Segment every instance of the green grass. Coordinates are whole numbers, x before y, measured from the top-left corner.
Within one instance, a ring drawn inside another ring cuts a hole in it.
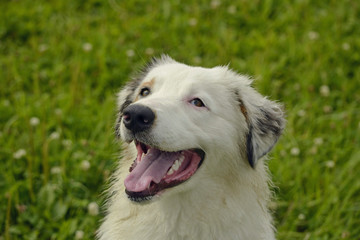
[[[308,0],[288,1],[229,1],[156,1],[134,0],[44,1],[0,1],[0,124],[0,239],[68,239],[81,238],[79,230],[84,232],[83,239],[92,239],[103,213],[87,210],[90,203],[102,204],[106,180],[115,167],[117,161],[118,145],[114,140],[113,127],[115,116],[115,94],[134,71],[155,55],[167,53],[179,61],[208,67],[227,64],[238,71],[252,76],[256,79],[255,86],[261,93],[283,102],[286,108],[288,124],[284,134],[271,156],[269,163],[275,185],[276,198],[273,205],[278,239],[359,239],[360,231],[360,7],[359,1],[312,1]]]

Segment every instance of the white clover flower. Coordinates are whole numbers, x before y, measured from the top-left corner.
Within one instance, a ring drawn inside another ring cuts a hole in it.
[[[38,51],[41,52],[46,52],[44,51],[48,50],[48,45],[44,44],[40,44],[38,47]]]
[[[314,139],[314,144],[317,145],[322,145],[323,143],[323,138],[319,137]]]
[[[300,149],[296,147],[294,147],[290,150],[290,154],[294,156],[298,156],[300,153]]]
[[[81,145],[86,146],[88,145],[88,141],[85,139],[81,139],[80,141]]]
[[[99,214],[99,207],[97,203],[95,202],[91,202],[90,204],[89,202],[88,208],[88,212],[91,216],[95,216]]]
[[[319,34],[318,33],[314,31],[310,31],[308,34],[309,39],[311,40],[315,40],[319,38]]]
[[[210,4],[211,8],[214,9],[218,8],[221,4],[221,1],[217,0],[212,0]]]
[[[55,166],[50,169],[50,173],[54,175],[59,174],[62,172],[62,168],[59,166]]]
[[[310,150],[310,153],[314,155],[317,154],[318,150],[317,146],[313,146]]]
[[[55,113],[57,116],[61,116],[63,112],[62,113],[62,109],[58,108],[56,110],[55,108]]]
[[[343,239],[349,238],[350,234],[351,233],[347,231],[343,231],[345,232],[342,232],[341,237]]]
[[[8,99],[4,99],[6,100],[3,100],[3,106],[7,107],[10,106],[10,101]]]
[[[298,215],[298,219],[300,220],[304,220],[305,219],[305,215],[301,213],[301,214]]]
[[[348,43],[343,43],[342,45],[342,49],[346,51],[350,50],[350,44]]]
[[[88,52],[92,50],[93,48],[92,44],[87,42],[88,43],[84,43],[82,47],[85,52]]]
[[[148,55],[153,55],[154,53],[154,49],[152,48],[146,48],[145,53]]]
[[[69,139],[66,139],[62,140],[62,145],[67,148],[70,148],[72,144],[72,141]]]
[[[41,70],[39,73],[40,80],[41,79],[46,79],[48,76],[48,72],[45,70]],[[38,102],[35,104],[40,105],[40,103]]]
[[[294,90],[298,91],[302,88],[301,87],[299,83],[295,83],[297,84],[294,84],[293,89],[294,87]]]
[[[80,166],[83,171],[86,171],[90,169],[91,165],[89,161],[85,160],[82,161]]]
[[[281,150],[280,153],[281,156],[284,157],[288,154],[287,153],[285,150]]]
[[[27,206],[23,204],[16,204],[16,206],[15,206],[17,210],[21,213],[25,212],[27,210]]]
[[[320,94],[325,97],[329,96],[330,94],[330,90],[329,86],[325,85],[322,85],[320,88]]]
[[[26,150],[22,149],[20,149],[14,153],[13,156],[15,159],[19,159],[25,156],[26,156],[27,153]]]
[[[332,111],[332,107],[328,105],[325,105],[323,108],[324,113],[331,113]]]
[[[75,159],[79,159],[84,158],[85,155],[86,154],[80,151],[77,151],[73,153],[73,158]]]
[[[196,26],[198,22],[199,21],[195,18],[190,18],[188,22],[190,26]]]
[[[328,75],[327,72],[324,71],[320,73],[320,76],[322,80],[324,80],[328,79]]]
[[[298,111],[297,114],[299,117],[304,117],[306,114],[305,110],[302,109]]]
[[[232,5],[230,6],[229,6],[227,10],[229,14],[235,14],[237,10],[236,7],[237,6]]]
[[[39,125],[40,121],[39,118],[35,117],[31,117],[33,118],[30,118],[30,124],[31,126],[35,126]]]
[[[60,134],[59,133],[55,131],[56,132],[52,132],[49,137],[50,140],[56,140],[60,138]]]
[[[135,51],[131,49],[130,49],[126,51],[126,55],[131,58],[132,57],[136,56],[135,55]]]
[[[325,162],[326,167],[329,168],[333,168],[335,166],[335,162],[330,160],[330,161]]]
[[[193,60],[196,64],[200,64],[202,61],[201,57],[197,56],[196,57],[195,56]]]
[[[81,230],[77,230],[75,233],[75,238],[76,240],[80,240],[84,238],[84,232]]]

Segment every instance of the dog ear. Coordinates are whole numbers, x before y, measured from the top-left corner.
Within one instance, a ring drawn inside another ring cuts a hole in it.
[[[256,99],[251,100],[246,103],[245,102],[246,106],[242,106],[242,112],[246,114],[245,117],[247,121],[248,125],[248,131],[246,139],[247,143],[247,155],[250,166],[254,168],[258,159],[262,157],[270,151],[276,143],[280,136],[285,126],[284,113],[280,105],[265,98],[256,92],[255,95],[257,95]],[[258,96],[261,100],[259,101]]]

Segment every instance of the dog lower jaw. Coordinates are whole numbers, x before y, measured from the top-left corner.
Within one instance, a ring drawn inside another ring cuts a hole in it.
[[[153,196],[142,197],[138,197],[130,196],[128,193],[127,195],[128,199],[132,201],[132,202],[139,203],[149,203],[153,198]]]

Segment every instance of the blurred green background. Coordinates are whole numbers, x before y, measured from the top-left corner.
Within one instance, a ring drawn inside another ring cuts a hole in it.
[[[273,190],[276,196],[271,206],[274,213],[278,239],[360,239],[360,38],[360,1],[321,1],[299,0],[292,1],[258,0],[169,1],[117,0],[100,1],[60,0],[49,1],[11,0],[0,2],[0,239],[93,239],[103,213],[102,207],[107,178],[115,168],[119,149],[113,133],[113,124],[115,120],[115,94],[136,70],[154,56],[166,53],[181,62],[208,67],[228,64],[237,71],[254,77],[256,88],[263,94],[285,103],[288,123],[285,133],[271,155],[269,165],[275,186]]]

